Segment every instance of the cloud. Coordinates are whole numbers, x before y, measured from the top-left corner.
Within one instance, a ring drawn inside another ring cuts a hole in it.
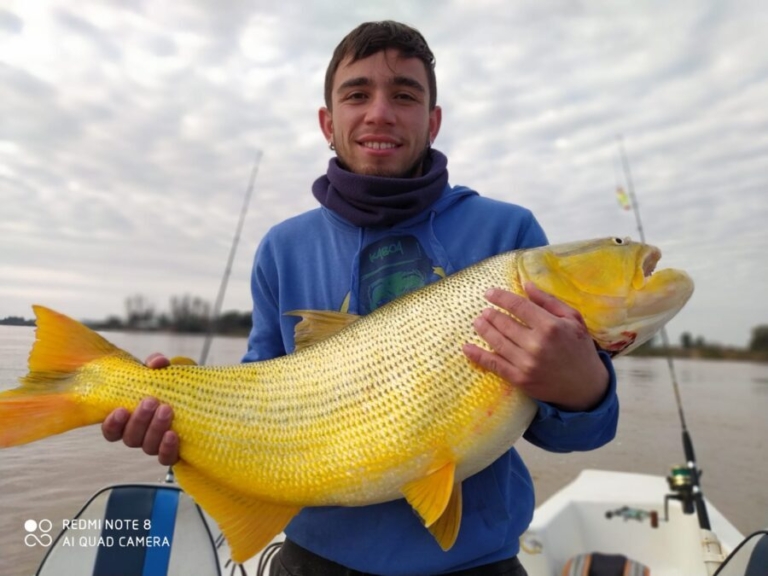
[[[0,105],[0,267],[7,273],[0,287],[0,315],[27,315],[31,301],[59,305],[74,316],[95,318],[121,312],[124,297],[142,291],[161,309],[172,295],[190,292],[214,298],[257,150],[264,153],[226,307],[249,308],[248,272],[256,243],[272,224],[316,205],[309,188],[331,157],[316,123],[330,53],[343,36],[361,21],[394,18],[420,28],[435,53],[443,126],[435,146],[449,154],[451,182],[470,185],[485,195],[531,207],[554,242],[606,235],[637,236],[634,217],[617,209],[613,189],[624,181],[616,137],[623,134],[647,237],[665,252],[661,265],[687,268],[697,281],[697,292],[687,309],[671,324],[673,339],[682,329],[727,343],[746,344],[752,325],[768,321],[768,269],[762,264],[768,241],[768,177],[764,168],[768,150],[768,39],[768,13],[759,2],[647,2],[642,4],[449,2],[439,10],[428,4],[400,1],[385,5],[347,1],[295,5],[242,1],[215,3],[82,2],[74,12],[65,2],[51,2],[42,10],[25,4],[0,12]]]

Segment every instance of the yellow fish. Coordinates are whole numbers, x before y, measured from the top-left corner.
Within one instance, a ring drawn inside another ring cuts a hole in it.
[[[488,348],[475,333],[471,323],[489,305],[483,294],[493,286],[522,294],[527,280],[580,311],[597,346],[616,354],[629,351],[649,338],[685,304],[694,287],[686,273],[668,269],[651,274],[660,256],[658,249],[617,237],[508,252],[486,260],[396,300],[361,318],[340,313],[299,311],[303,319],[297,326],[297,352],[284,357],[257,363],[217,367],[175,366],[153,371],[78,322],[37,305],[37,334],[29,360],[29,372],[19,388],[0,394],[0,447],[14,446],[102,421],[116,407],[136,408],[142,397],[153,396],[174,408],[173,428],[180,438],[180,461],[174,468],[178,483],[216,520],[230,544],[233,560],[244,561],[262,549],[304,506],[361,506],[405,497],[444,549],[452,547],[461,523],[461,481],[485,468],[513,445],[533,419],[537,405],[520,390],[470,362],[461,351],[466,341]]]

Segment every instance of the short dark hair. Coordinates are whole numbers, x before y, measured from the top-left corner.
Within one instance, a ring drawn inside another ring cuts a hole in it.
[[[331,109],[333,84],[335,74],[340,64],[345,58],[350,57],[352,63],[366,58],[386,49],[396,49],[404,58],[418,58],[423,62],[427,74],[429,94],[429,110],[435,109],[437,97],[436,79],[434,70],[435,64],[435,58],[426,41],[419,31],[407,25],[397,22],[388,20],[377,22],[367,22],[360,25],[348,34],[335,49],[326,72],[325,81],[325,101],[327,109]]]

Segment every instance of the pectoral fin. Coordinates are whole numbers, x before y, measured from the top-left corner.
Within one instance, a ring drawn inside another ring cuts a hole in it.
[[[286,315],[300,317],[303,319],[295,326],[294,337],[295,350],[299,350],[334,335],[360,318],[360,315],[331,311],[298,310],[285,313]]]
[[[426,476],[405,485],[401,490],[406,499],[418,514],[426,527],[431,527],[443,514],[450,501],[454,486],[455,461],[445,461],[439,464]]]
[[[175,356],[170,359],[170,365],[197,365],[196,361],[188,357],[180,356]]]
[[[457,538],[462,518],[462,495],[461,482],[454,485],[449,502],[445,510],[438,520],[429,528],[430,533],[434,536],[441,548],[445,551],[449,550],[454,544]]]
[[[181,487],[216,521],[229,544],[232,558],[235,562],[242,563],[264,548],[276,535],[282,532],[291,519],[299,512],[300,508],[275,504],[275,503],[258,500],[222,485],[206,476],[182,460],[172,468]]]

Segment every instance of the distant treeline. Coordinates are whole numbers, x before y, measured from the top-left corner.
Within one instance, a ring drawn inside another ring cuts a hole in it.
[[[212,321],[212,306],[207,300],[191,295],[175,296],[170,299],[170,311],[157,313],[153,304],[143,296],[138,294],[125,299],[125,317],[111,316],[101,321],[85,321],[91,328],[102,330],[126,330],[165,331],[185,333],[205,333],[212,327],[214,333],[232,335],[247,335],[251,329],[252,319],[250,312],[227,311]],[[672,346],[669,351],[674,357],[712,359],[768,361],[768,324],[753,327],[749,348],[726,347],[716,343],[709,343],[701,336],[694,337],[690,332],[681,333],[679,346]],[[665,356],[668,352],[659,342],[659,338],[655,337],[631,353],[636,356]],[[13,316],[0,320],[0,325],[34,326],[35,321]]]
[[[250,312],[227,311],[214,320],[212,316],[212,307],[209,302],[199,297],[190,295],[175,296],[170,299],[170,309],[166,312],[157,312],[153,304],[142,295],[138,294],[125,299],[125,317],[111,316],[100,322],[88,322],[88,325],[96,329],[117,330],[166,331],[184,333],[205,333],[212,329],[216,334],[247,335],[251,329],[252,321]]]
[[[0,320],[0,325],[19,326],[34,326],[36,321],[32,320],[27,320],[21,317],[9,316]]]
[[[668,349],[661,344],[656,336],[630,354],[636,356],[666,357],[668,353],[674,357],[679,358],[710,359],[733,360],[768,361],[768,325],[760,325],[752,329],[752,335],[748,349],[726,346],[716,343],[709,343],[701,336],[693,337],[692,333],[686,332],[681,334],[679,346],[672,346]]]
[[[148,299],[141,295],[135,295],[125,299],[126,312],[124,316],[112,315],[103,320],[85,320],[85,324],[94,329],[101,330],[148,331],[160,331],[186,333],[207,333],[211,328],[216,334],[239,335],[247,335],[250,331],[252,321],[250,312],[227,311],[214,320],[212,318],[212,307],[209,302],[191,295],[175,296],[170,299],[170,310],[166,312],[158,312]],[[0,321],[0,325],[35,326],[35,321],[17,317],[8,317]]]

